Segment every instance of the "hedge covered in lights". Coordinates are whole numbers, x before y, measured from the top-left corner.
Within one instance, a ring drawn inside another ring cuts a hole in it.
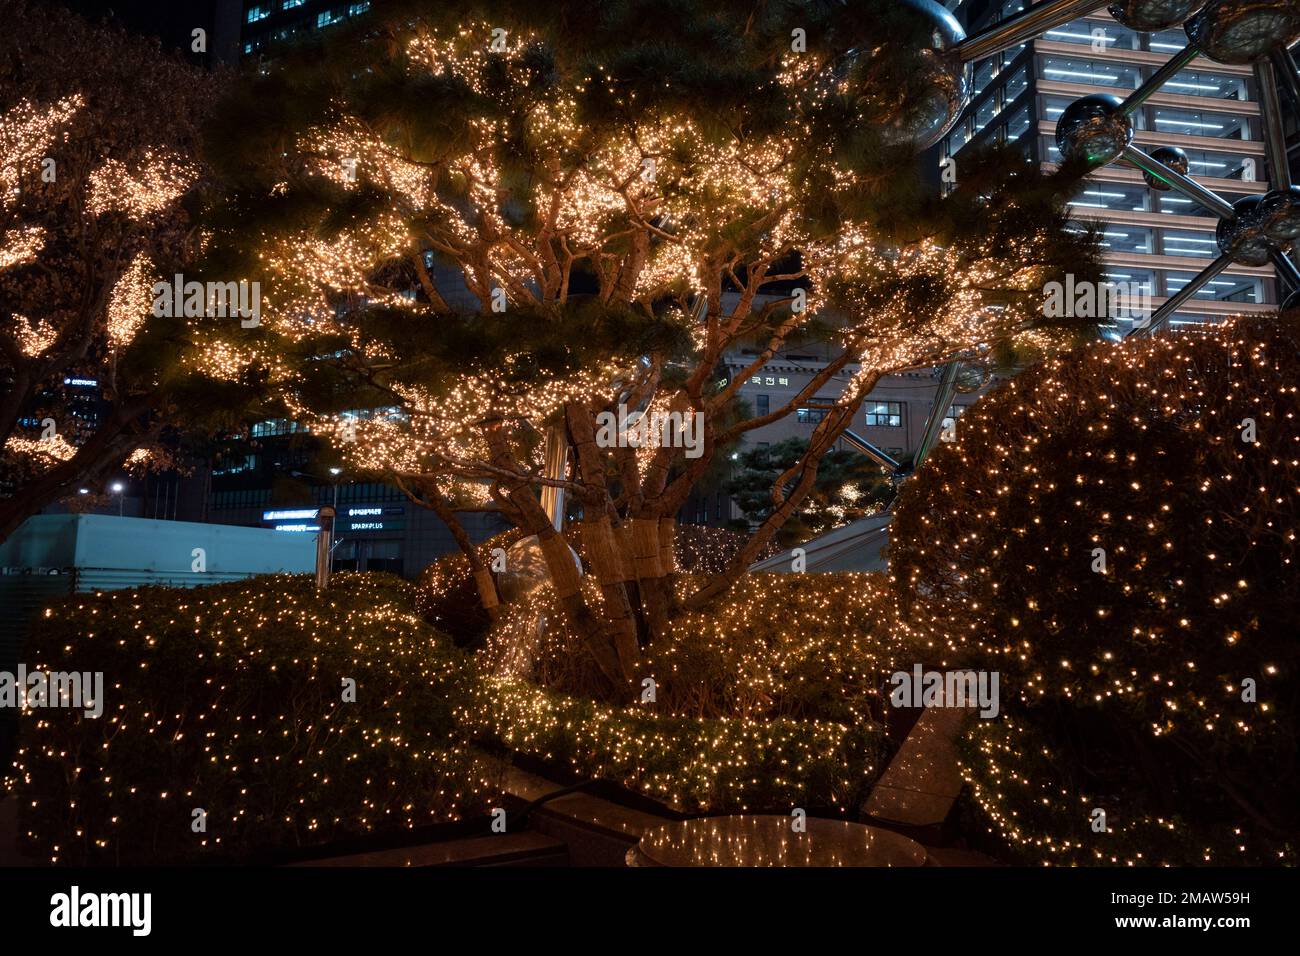
[[[979,402],[960,420],[956,441],[940,448],[901,496],[891,532],[891,571],[910,615],[945,621],[954,657],[1002,672],[1003,718],[976,722],[963,765],[987,826],[1033,861],[1072,863],[1295,863],[1300,844],[1300,679],[1300,601],[1296,601],[1300,524],[1300,336],[1295,317],[1237,320],[1213,330],[1099,344],[1025,372]],[[1095,831],[1096,809],[1105,812],[1105,832]]]
[[[482,606],[468,559],[458,551],[437,558],[422,572],[416,584],[417,610],[428,623],[451,636],[461,646],[474,645],[492,624],[489,614]],[[677,567],[684,571],[707,574],[721,572],[733,555],[748,540],[747,536],[733,531],[697,525],[684,524],[677,527],[674,544]],[[507,549],[524,535],[517,529],[509,529],[476,545],[477,556],[484,566],[491,567],[493,549]],[[780,547],[774,543],[765,548],[761,558],[779,552]],[[583,546],[580,537],[575,536],[574,545]]]
[[[644,660],[638,680],[653,679],[658,713],[694,717],[716,717],[817,719],[846,724],[883,722],[889,709],[882,690],[889,674],[919,662],[941,663],[942,654],[930,627],[910,622],[898,613],[886,580],[879,574],[758,573],[742,577],[731,592],[705,611],[677,613],[666,634],[643,649]],[[563,694],[596,697],[606,688],[583,641],[562,625],[563,618],[548,589],[540,589],[528,603],[509,606],[477,655],[492,672],[517,677]],[[682,574],[675,584],[682,599],[700,582]],[[594,582],[586,580],[590,601],[600,599]]]
[[[581,776],[607,779],[686,811],[787,811],[796,806],[852,812],[888,763],[888,675],[919,662],[943,662],[925,627],[915,627],[896,613],[888,585],[880,575],[756,574],[744,577],[727,597],[705,612],[679,614],[667,633],[647,647],[637,686],[624,692],[632,700],[600,700],[597,667],[579,639],[565,628],[548,589],[543,588],[527,603],[510,606],[476,656],[491,679],[479,685],[465,725],[507,746]],[[683,597],[695,582],[685,575],[677,583]],[[653,681],[653,700],[643,699],[646,680]]]
[[[457,741],[453,715],[465,659],[414,614],[411,586],[386,575],[343,575],[320,598],[310,577],[278,575],[187,590],[154,587],[81,596],[47,610],[24,657],[30,669],[101,671],[105,676],[105,713],[95,720],[76,710],[30,710],[22,717],[14,787],[28,848],[57,863],[142,863],[202,859],[234,859],[485,813],[491,773]],[[356,681],[355,702],[344,701],[344,679]],[[196,832],[196,809],[205,811],[206,832]]]
[[[549,691],[519,679],[490,677],[476,684],[473,700],[460,714],[464,727],[477,737],[495,740],[511,750],[565,768],[581,778],[609,780],[685,812],[788,811],[794,807],[853,813],[882,769],[885,753],[885,737],[879,724],[844,725],[831,722],[792,719],[694,718],[657,713],[651,704],[616,707]]]

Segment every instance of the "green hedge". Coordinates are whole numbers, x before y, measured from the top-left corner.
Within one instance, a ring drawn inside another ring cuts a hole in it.
[[[451,820],[463,814],[485,812],[490,774],[459,742],[452,712],[461,694],[466,659],[414,614],[411,586],[387,575],[340,575],[322,597],[310,577],[276,575],[188,590],[153,587],[80,596],[49,610],[34,631],[25,659],[29,669],[102,671],[107,697],[102,718],[87,718],[78,710],[31,710],[22,718],[15,778],[12,782],[29,848],[52,861],[70,863],[142,863],[212,858],[231,859]],[[343,702],[344,678],[356,681],[356,702]],[[193,831],[194,809],[206,810],[206,833]]]

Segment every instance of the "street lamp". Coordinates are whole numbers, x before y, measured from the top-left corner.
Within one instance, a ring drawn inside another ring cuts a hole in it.
[[[337,514],[339,484],[337,479],[341,473],[342,469],[338,467],[330,467],[329,472],[334,478],[333,508]]]
[[[124,512],[124,496],[123,494],[125,486],[122,482],[114,482],[111,486],[111,491],[119,497],[119,517],[123,516]]]
[[[341,467],[329,467],[329,472],[332,479],[326,479],[322,476],[297,470],[291,471],[291,475],[295,477],[301,477],[312,478],[323,481],[329,480],[333,486],[333,507],[337,512],[338,500],[338,491],[339,487],[338,478],[342,471]]]

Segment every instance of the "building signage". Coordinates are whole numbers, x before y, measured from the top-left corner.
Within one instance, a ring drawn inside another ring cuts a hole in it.
[[[366,531],[394,531],[404,529],[405,523],[403,519],[392,519],[376,520],[367,520],[353,521],[345,526],[344,530],[355,532]]]
[[[313,519],[318,516],[319,509],[279,510],[263,511],[261,520],[269,522]]]

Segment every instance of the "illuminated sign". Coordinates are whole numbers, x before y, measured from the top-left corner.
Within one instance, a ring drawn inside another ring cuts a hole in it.
[[[347,513],[348,517],[357,517],[378,516],[382,515],[384,508],[375,506],[373,507],[360,507],[348,508]]]
[[[320,530],[319,525],[309,525],[305,524],[279,524],[275,525],[274,530],[278,531],[293,532],[316,532]]]
[[[404,529],[405,523],[404,519],[395,519],[387,518],[383,520],[370,520],[352,521],[344,526],[343,530],[351,532],[374,531],[394,531]]]
[[[266,511],[262,513],[262,521],[270,521],[299,520],[316,518],[320,509],[298,509],[296,510],[278,510]]]
[[[96,387],[99,383],[94,379],[65,377],[64,382],[65,385],[92,387]]]

